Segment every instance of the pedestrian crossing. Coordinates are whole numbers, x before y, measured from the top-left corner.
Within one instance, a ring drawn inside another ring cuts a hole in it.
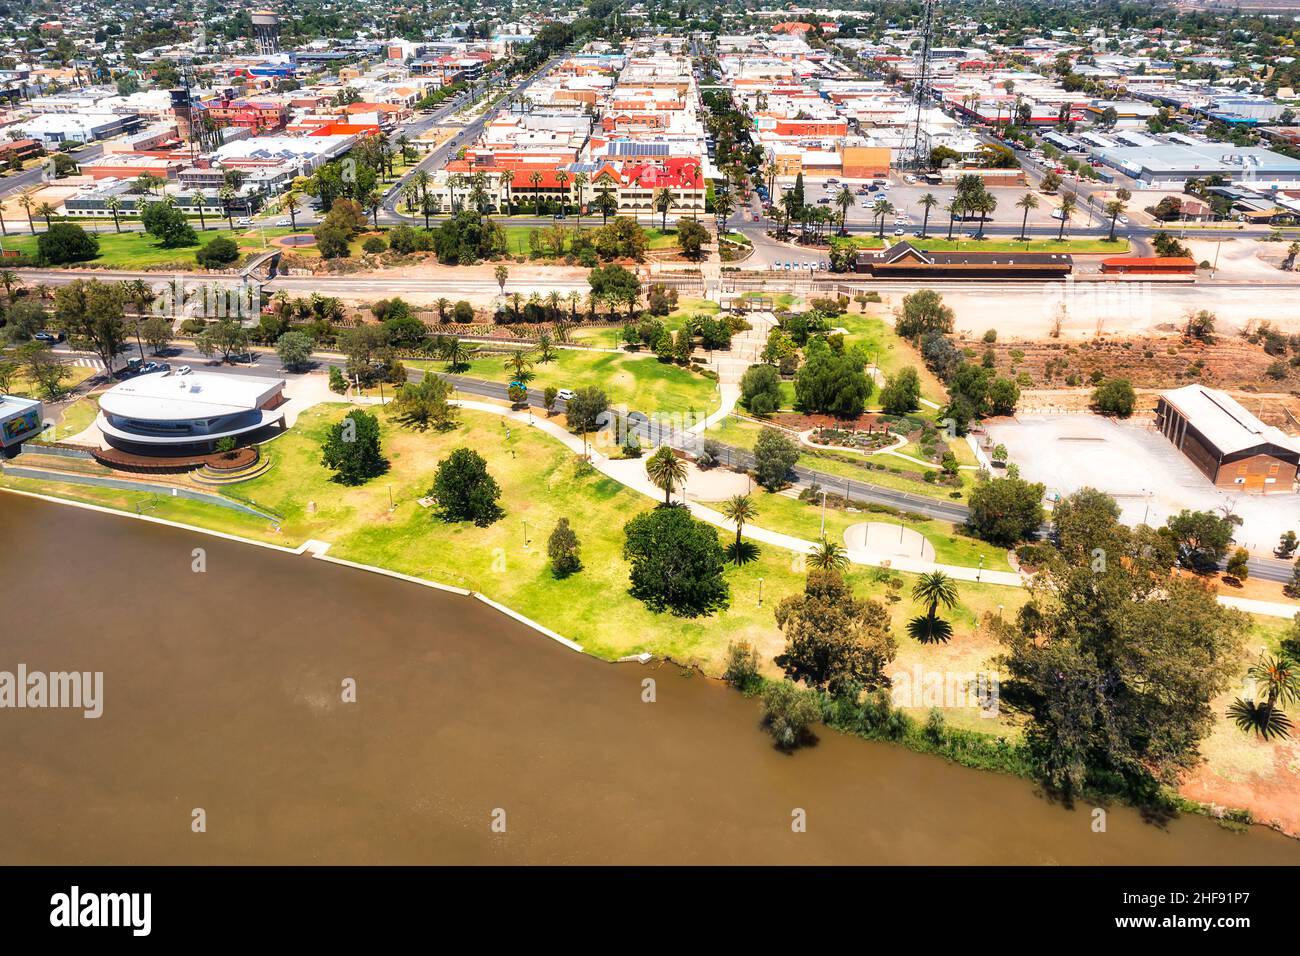
[[[105,371],[105,364],[102,359],[96,357],[84,356],[75,356],[69,364],[78,367],[87,367],[99,371]]]

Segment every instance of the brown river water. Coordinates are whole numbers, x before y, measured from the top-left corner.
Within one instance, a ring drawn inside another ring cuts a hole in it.
[[[477,602],[345,567],[135,520],[0,494],[0,574],[7,600],[0,622],[0,671],[103,671],[103,716],[91,720],[72,710],[0,709],[0,863],[842,863],[847,864],[1300,863],[1300,843],[1260,828],[1238,835],[1196,816],[1157,827],[1123,806],[1109,808],[1105,833],[1093,833],[1091,807],[1066,809],[1043,798],[1030,783],[822,730],[816,747],[783,756],[758,728],[758,703],[672,666],[613,665],[577,654]],[[655,678],[657,702],[642,702],[642,681]],[[191,570],[195,547],[206,548],[206,572]],[[356,681],[356,703],[340,700],[345,678]],[[191,831],[194,809],[205,813],[206,832]],[[796,809],[805,813],[806,832],[791,830]]]

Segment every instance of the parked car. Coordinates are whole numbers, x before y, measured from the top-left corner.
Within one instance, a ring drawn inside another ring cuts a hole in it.
[[[282,219],[277,221],[275,225],[278,227],[292,227],[292,221],[289,219]]]
[[[242,217],[236,220],[236,225],[243,226],[253,226],[253,220],[248,217]]]
[[[188,375],[192,373],[192,368],[188,365],[184,365],[179,367],[175,372],[179,375]]]
[[[898,236],[903,236],[905,233],[905,229],[901,228],[897,228],[893,231],[893,235]]]
[[[169,371],[170,367],[169,363],[164,362],[148,361],[143,364],[140,368],[140,374],[146,374]]]
[[[59,332],[54,332],[42,330],[35,333],[32,337],[37,341],[52,344],[63,341],[64,337],[63,333]]]
[[[560,400],[568,401],[571,400],[576,396],[574,390],[567,388],[558,389],[557,396]]]

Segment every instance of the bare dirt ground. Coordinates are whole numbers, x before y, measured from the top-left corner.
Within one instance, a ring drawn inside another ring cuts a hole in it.
[[[1098,373],[1105,378],[1127,378],[1136,388],[1169,389],[1197,382],[1231,392],[1240,391],[1282,402],[1300,387],[1300,370],[1286,364],[1286,377],[1280,380],[1269,377],[1268,370],[1280,356],[1269,355],[1262,347],[1235,336],[1219,336],[1210,344],[1178,337],[1098,338],[1082,342],[1051,340],[1001,340],[990,345],[977,340],[963,343],[982,355],[992,349],[996,370],[1011,377],[1028,376],[1032,383],[1021,380],[1022,388],[1090,387],[1090,378]],[[1245,402],[1254,412],[1257,402],[1249,398]]]

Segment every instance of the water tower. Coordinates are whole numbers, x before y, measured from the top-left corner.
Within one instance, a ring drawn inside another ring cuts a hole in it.
[[[279,30],[280,20],[278,14],[269,10],[254,10],[249,13],[253,25],[257,52],[262,55],[271,55],[279,52]]]

